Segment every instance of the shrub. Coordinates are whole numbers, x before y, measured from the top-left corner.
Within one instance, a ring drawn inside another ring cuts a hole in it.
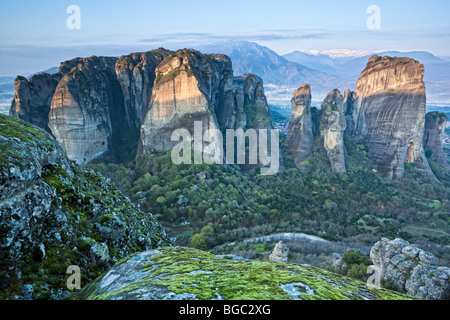
[[[207,248],[206,242],[206,238],[201,234],[196,233],[191,239],[191,246],[197,249],[204,250]]]

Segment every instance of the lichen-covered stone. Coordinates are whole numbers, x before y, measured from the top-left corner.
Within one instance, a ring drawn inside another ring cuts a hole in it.
[[[33,299],[58,299],[68,294],[65,284],[66,270],[70,265],[77,265],[82,269],[83,279],[91,280],[118,260],[134,252],[153,248],[160,244],[169,242],[164,231],[151,214],[142,212],[112,184],[99,174],[76,165],[68,159],[62,147],[49,133],[24,121],[0,114],[0,268],[2,275],[0,286],[0,299],[21,297],[21,285],[33,284]]]
[[[120,262],[103,276],[85,287],[79,292],[69,298],[74,299],[101,300],[182,300],[210,299],[239,300],[341,300],[354,299],[358,300],[391,299],[409,299],[405,295],[385,289],[377,289],[369,290],[366,283],[326,271],[315,267],[271,261],[248,261],[225,259],[206,252],[190,248],[178,247],[162,247],[155,250],[147,251],[132,256],[128,259]]]

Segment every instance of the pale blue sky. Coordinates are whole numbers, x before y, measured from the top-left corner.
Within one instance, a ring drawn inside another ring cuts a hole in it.
[[[157,1],[131,0],[126,1],[104,0],[57,0],[0,0],[0,75],[14,75],[37,71],[59,65],[60,61],[78,56],[101,55],[118,55],[161,47],[172,49],[183,47],[192,47],[210,42],[232,39],[242,39],[256,42],[269,47],[278,53],[283,54],[296,50],[356,49],[373,51],[388,50],[408,51],[424,50],[439,56],[450,56],[450,0],[409,1],[403,0],[388,1],[380,0],[318,0],[279,0],[275,1],[255,0],[190,1],[186,0]],[[69,30],[66,26],[67,15],[66,10],[73,3],[81,8],[81,30]],[[369,15],[366,11],[369,5],[378,5],[381,10],[381,30],[369,30],[365,24]]]

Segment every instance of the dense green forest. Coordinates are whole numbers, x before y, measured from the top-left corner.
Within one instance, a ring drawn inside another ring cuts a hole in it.
[[[105,175],[134,202],[139,204],[143,212],[152,212],[164,226],[177,245],[191,246],[202,249],[211,250],[227,243],[234,243],[226,252],[243,254],[251,258],[266,258],[274,246],[239,242],[249,238],[283,232],[304,233],[321,237],[334,243],[344,243],[351,247],[369,248],[383,236],[390,238],[401,237],[411,242],[424,245],[439,257],[444,265],[449,265],[450,253],[447,247],[450,243],[450,179],[445,173],[441,174],[442,182],[428,178],[413,165],[406,165],[406,176],[400,181],[388,180],[379,175],[366,155],[366,146],[346,135],[345,139],[347,174],[339,174],[332,171],[319,139],[315,143],[314,157],[303,162],[298,169],[292,162],[284,137],[280,140],[284,161],[285,170],[273,176],[258,175],[258,169],[243,168],[236,165],[176,165],[172,163],[170,153],[155,154],[149,159],[138,158],[126,164],[94,163],[89,166]],[[313,264],[320,264],[320,259],[308,259]]]

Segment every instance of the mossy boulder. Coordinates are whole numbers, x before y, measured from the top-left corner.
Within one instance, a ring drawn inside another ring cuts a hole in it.
[[[30,284],[32,294],[26,294],[29,299],[60,299],[69,293],[66,288],[67,269],[71,264],[81,267],[82,283],[92,280],[109,268],[117,261],[135,252],[152,249],[168,241],[164,231],[151,214],[142,212],[108,180],[94,171],[78,166],[68,159],[64,151],[57,141],[47,132],[21,120],[6,116],[0,114],[0,299],[23,299],[23,288]]]
[[[207,252],[185,247],[162,247],[158,249],[140,253],[120,262],[105,275],[71,296],[72,299],[102,300],[193,299],[220,299],[231,300],[235,299],[248,300],[258,299],[267,300],[331,300],[366,299],[372,300],[379,299],[410,299],[399,293],[385,289],[375,289],[369,290],[366,283],[336,274],[314,267],[306,265],[296,265],[282,262],[266,261],[239,261],[221,258]]]

